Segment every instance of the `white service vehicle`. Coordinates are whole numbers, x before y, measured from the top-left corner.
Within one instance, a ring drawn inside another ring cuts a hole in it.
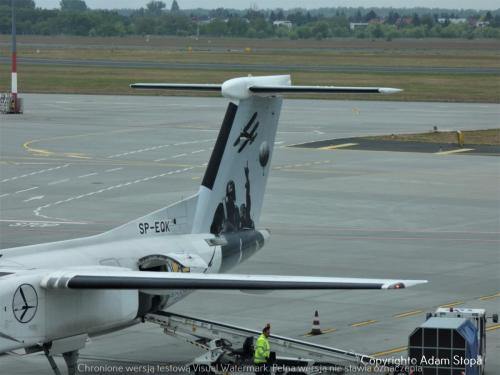
[[[472,308],[454,307],[446,308],[442,307],[437,309],[434,313],[426,313],[426,320],[433,317],[438,318],[463,318],[471,321],[474,325],[477,331],[478,352],[481,359],[480,371],[481,375],[484,371],[486,359],[486,324],[489,317],[494,323],[498,323],[498,314],[494,314],[490,317],[486,316],[486,309]]]

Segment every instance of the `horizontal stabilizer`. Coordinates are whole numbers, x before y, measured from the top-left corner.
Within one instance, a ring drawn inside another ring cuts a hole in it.
[[[252,275],[192,273],[168,272],[145,272],[114,268],[103,267],[101,270],[85,271],[78,270],[58,271],[46,276],[42,281],[42,287],[50,289],[134,289],[146,291],[151,290],[158,295],[159,290],[186,289],[219,289],[242,290],[291,290],[332,289],[400,289],[424,283],[426,280],[405,280],[383,279],[349,278],[296,276]]]
[[[221,84],[186,84],[164,83],[135,83],[130,85],[131,88],[144,89],[158,89],[188,91],[219,91],[226,98],[240,100],[248,98],[253,95],[262,96],[274,96],[278,94],[295,93],[314,93],[333,94],[337,93],[344,94],[348,93],[357,94],[393,94],[403,91],[396,88],[364,87],[321,86],[293,86],[289,75],[281,75],[277,76],[264,76],[256,77],[250,76],[231,79]]]
[[[253,86],[248,89],[254,93],[270,93],[274,94],[285,93],[347,93],[366,94],[370,93],[391,94],[401,92],[401,89],[391,88],[363,87],[352,87],[330,86]]]
[[[161,89],[168,90],[191,91],[216,91],[220,92],[222,85],[218,84],[185,84],[163,83],[135,83],[130,85],[131,88],[142,89]]]

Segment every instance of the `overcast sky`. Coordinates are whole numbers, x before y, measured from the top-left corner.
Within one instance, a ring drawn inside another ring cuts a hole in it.
[[[182,9],[202,8],[213,9],[218,7],[244,9],[254,5],[261,9],[276,8],[282,8],[286,9],[299,7],[306,8],[335,7],[339,6],[344,7],[395,7],[400,8],[405,7],[410,8],[415,7],[419,7],[459,9],[496,9],[500,7],[498,0],[428,0],[347,0],[312,0],[308,1],[300,0],[177,0]],[[150,0],[86,0],[86,4],[91,8],[137,8],[144,7]],[[37,6],[45,8],[59,8],[59,0],[34,0]],[[172,0],[162,0],[170,7]]]

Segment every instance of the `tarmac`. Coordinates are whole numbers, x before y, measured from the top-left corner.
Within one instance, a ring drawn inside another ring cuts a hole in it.
[[[438,306],[486,308],[489,313],[498,313],[500,305],[500,199],[499,158],[492,156],[349,150],[325,150],[294,148],[287,145],[337,138],[430,131],[435,125],[441,130],[473,130],[499,127],[500,108],[499,104],[426,103],[285,100],[260,226],[272,230],[271,242],[252,258],[232,271],[240,273],[428,279],[428,284],[400,291],[300,291],[245,294],[235,291],[197,291],[173,307],[171,311],[258,329],[271,322],[273,333],[378,356],[405,356],[408,335]],[[0,116],[0,248],[79,237],[99,233],[178,200],[197,191],[228,102],[223,99],[209,98],[56,95],[24,95],[25,114]],[[81,353],[82,364],[183,364],[201,353],[198,348],[163,334],[160,328],[150,324],[140,324],[119,332],[94,338]],[[23,356],[0,356],[0,374],[53,374],[48,363],[41,354]],[[487,374],[495,374],[500,366],[499,352],[500,325],[489,324]],[[312,337],[304,336],[311,329],[314,311],[318,309],[322,329],[328,333]],[[148,177],[189,167],[196,168],[159,178]]]

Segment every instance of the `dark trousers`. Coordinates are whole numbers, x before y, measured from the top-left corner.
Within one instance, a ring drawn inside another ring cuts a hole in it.
[[[254,365],[256,369],[255,374],[258,375],[270,375],[270,373],[271,373],[269,364],[265,363],[261,363],[259,364],[254,364]]]

